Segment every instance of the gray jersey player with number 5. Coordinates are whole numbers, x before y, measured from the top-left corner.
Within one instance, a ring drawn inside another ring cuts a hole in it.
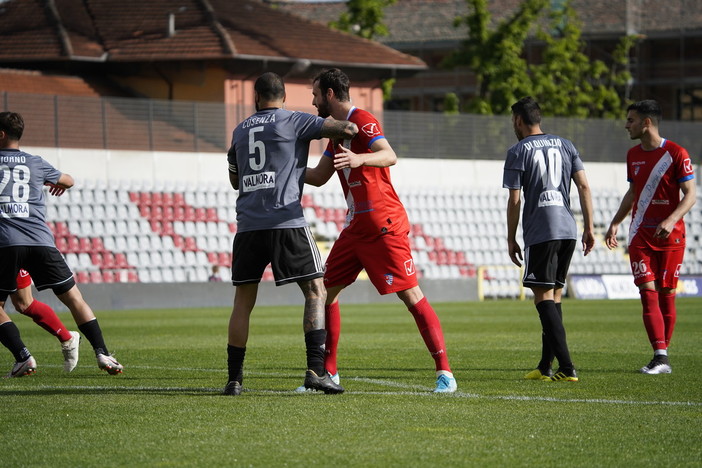
[[[266,266],[271,263],[277,286],[296,281],[303,292],[305,299],[303,324],[307,353],[306,387],[332,394],[343,392],[343,388],[332,382],[324,368],[324,345],[326,338],[324,311],[326,292],[322,281],[323,267],[320,254],[303,214],[301,202],[310,140],[324,138],[351,139],[357,132],[357,125],[347,121],[328,120],[310,114],[282,109],[285,99],[284,83],[278,75],[269,72],[259,76],[254,87],[257,112],[240,123],[233,132],[232,144],[228,154],[230,183],[234,189],[239,191],[237,202],[237,231],[233,247],[232,282],[236,287],[234,303],[229,325],[228,344],[228,360],[229,380],[223,392],[228,395],[238,395],[242,392],[244,358],[248,339],[250,315],[256,301],[258,286]]]

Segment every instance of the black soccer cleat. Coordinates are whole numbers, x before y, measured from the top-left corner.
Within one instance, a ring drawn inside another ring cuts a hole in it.
[[[334,382],[326,371],[322,377],[318,376],[313,370],[307,370],[305,375],[304,388],[322,391],[326,394],[340,394],[344,392],[344,388]]]
[[[241,384],[237,381],[229,381],[223,390],[223,394],[226,395],[236,396],[241,394],[242,390],[242,388]]]

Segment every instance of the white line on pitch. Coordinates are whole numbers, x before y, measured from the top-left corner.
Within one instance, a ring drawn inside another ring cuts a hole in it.
[[[632,405],[693,406],[702,406],[702,402],[662,401],[646,401],[603,399],[582,399],[508,395],[484,395],[461,392],[439,395],[435,394],[425,387],[411,386],[392,381],[392,386],[403,388],[419,388],[421,391],[355,391],[347,392],[346,396],[364,395],[395,396],[411,396],[486,399],[488,400],[525,401],[542,401],[566,403],[586,403]],[[138,392],[172,392],[195,393],[220,393],[222,388],[184,387],[130,386],[89,386],[85,385],[71,386],[40,385],[35,387],[9,385],[7,386],[0,386],[0,390],[21,390],[29,392],[39,390],[84,390],[117,391],[121,393]],[[291,390],[280,391],[276,390],[254,390],[244,389],[245,393],[280,394],[286,394],[295,393],[301,395],[317,394],[319,392],[295,392]],[[360,378],[349,378],[353,380],[380,385],[388,384],[388,381]]]

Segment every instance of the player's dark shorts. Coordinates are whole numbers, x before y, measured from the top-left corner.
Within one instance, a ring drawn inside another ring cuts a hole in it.
[[[555,240],[533,245],[525,248],[525,271],[522,279],[524,287],[534,288],[559,289],[564,287],[571,259],[575,249],[576,241],[572,239],[567,239],[563,240]]]
[[[0,257],[2,261],[0,268],[0,301],[5,301],[8,295],[17,290],[17,276],[20,269],[26,270],[31,276],[38,290],[52,289],[55,294],[60,295],[70,290],[75,284],[73,274],[59,251],[55,247],[37,246],[15,246],[11,247],[0,248]]]
[[[260,282],[266,266],[271,263],[276,285],[278,286],[293,282],[308,281],[323,276],[323,263],[319,251],[309,227],[249,231],[236,234],[233,242],[232,281],[233,285],[240,285]]]

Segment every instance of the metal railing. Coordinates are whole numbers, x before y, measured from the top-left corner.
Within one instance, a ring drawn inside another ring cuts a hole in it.
[[[227,150],[233,128],[254,110],[244,106],[229,106],[218,103],[127,98],[59,96],[2,92],[0,96],[0,109],[21,112],[27,123],[22,143],[27,146],[158,151],[212,152],[221,154]],[[509,116],[449,115],[438,113],[403,111],[383,111],[377,113],[382,119],[385,134],[401,158],[470,159],[503,160],[508,148],[516,142]],[[623,120],[554,118],[544,117],[542,127],[545,131],[573,140],[585,161],[624,162],[627,150],[634,144],[625,132]],[[663,135],[687,148],[695,163],[699,163],[702,150],[702,142],[699,138],[699,122],[664,121],[661,130]],[[318,152],[323,148],[321,144],[312,148]]]

